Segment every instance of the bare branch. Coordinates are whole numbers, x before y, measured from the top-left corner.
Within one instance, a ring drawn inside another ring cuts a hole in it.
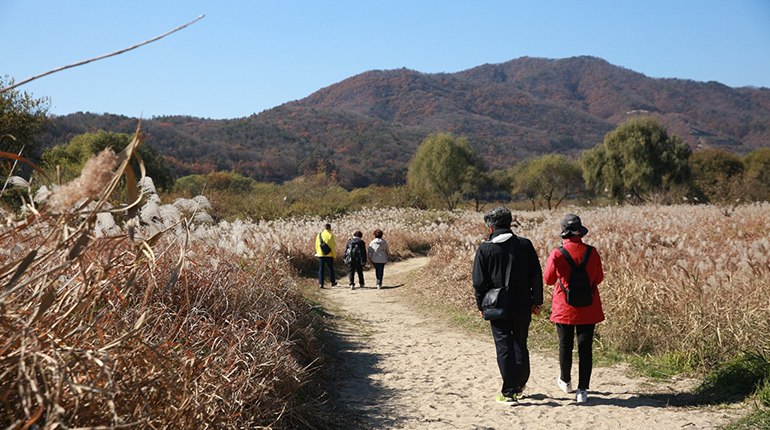
[[[205,15],[200,15],[199,17],[181,26],[156,37],[145,41],[127,48],[104,55],[75,63],[48,71],[39,75],[34,76],[4,88],[0,89],[0,94],[30,82],[34,80],[48,75],[57,72],[113,56],[121,54],[147,44],[151,43],[180,30],[192,24],[205,17]]]

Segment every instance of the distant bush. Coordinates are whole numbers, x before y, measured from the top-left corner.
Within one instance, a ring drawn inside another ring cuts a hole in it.
[[[165,195],[164,200],[180,197],[188,198],[201,194],[207,195],[213,206],[211,213],[216,219],[234,220],[240,218],[255,220],[273,220],[282,218],[319,216],[324,217],[334,217],[357,211],[367,207],[389,207],[426,209],[443,206],[437,197],[406,185],[393,187],[371,186],[350,191],[341,188],[331,176],[324,174],[318,174],[303,176],[280,185],[259,183],[233,172],[218,172],[205,175],[191,175],[177,179],[173,192]]]
[[[240,174],[235,172],[218,171],[205,175],[190,175],[177,179],[172,190],[179,193],[186,193],[192,196],[203,194],[206,189],[218,191],[232,191],[238,193],[250,192],[256,183],[255,181]]]

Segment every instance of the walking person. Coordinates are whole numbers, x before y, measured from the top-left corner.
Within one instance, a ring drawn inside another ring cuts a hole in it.
[[[369,243],[368,252],[369,260],[375,268],[376,280],[376,286],[379,290],[382,286],[384,267],[390,257],[390,253],[388,245],[386,241],[382,237],[384,232],[380,229],[376,229],[373,233],[375,238]]]
[[[362,232],[357,230],[353,233],[353,237],[349,239],[346,245],[343,258],[344,263],[348,266],[349,276],[349,286],[351,290],[355,290],[354,276],[356,272],[358,273],[359,287],[362,288],[365,286],[363,271],[363,267],[367,260],[367,254],[366,245],[362,239]]]
[[[490,324],[496,349],[498,366],[503,381],[501,393],[495,400],[499,403],[516,405],[530,376],[530,364],[527,343],[528,332],[532,313],[539,315],[542,309],[543,295],[542,272],[538,256],[530,240],[516,235],[511,230],[512,216],[510,210],[498,205],[485,213],[484,220],[490,231],[489,240],[483,242],[476,251],[472,274],[472,280],[478,309],[483,317],[482,301],[487,292],[491,289],[508,285],[507,316],[500,319],[491,320]]]
[[[331,231],[331,225],[327,223],[324,230],[316,236],[315,245],[316,252],[319,262],[319,288],[324,289],[325,267],[328,267],[330,281],[332,287],[337,285],[335,278],[333,263],[336,256],[336,245],[334,236]]]
[[[547,261],[544,276],[546,284],[555,285],[552,300],[552,311],[550,320],[556,324],[559,341],[559,353],[560,375],[557,381],[558,387],[566,393],[574,392],[571,377],[572,355],[575,333],[577,336],[577,343],[579,363],[578,368],[578,382],[576,394],[576,402],[583,403],[587,401],[592,368],[592,347],[595,325],[605,319],[597,285],[603,281],[603,271],[600,255],[594,248],[583,243],[582,238],[589,232],[577,215],[567,214],[560,220],[563,245],[553,250]],[[579,293],[587,298],[578,304]]]

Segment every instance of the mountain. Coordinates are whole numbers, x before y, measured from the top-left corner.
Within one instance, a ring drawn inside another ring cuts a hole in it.
[[[337,170],[341,185],[350,187],[403,182],[408,162],[423,139],[431,132],[447,132],[467,137],[472,146],[484,157],[491,169],[505,168],[526,157],[559,152],[573,157],[603,141],[605,135],[630,117],[651,115],[694,148],[722,148],[739,154],[770,145],[770,88],[732,88],[716,82],[651,78],[594,57],[551,59],[525,57],[500,64],[487,64],[456,73],[427,74],[407,69],[368,71],[322,89],[309,96],[245,118],[218,120],[181,116],[154,117],[141,123],[148,143],[162,152],[177,175],[232,169],[261,181],[281,181],[318,168],[319,160],[325,160],[326,167]],[[66,142],[74,135],[93,129],[132,133],[139,120],[119,115],[78,113],[54,118],[43,139],[49,145]]]

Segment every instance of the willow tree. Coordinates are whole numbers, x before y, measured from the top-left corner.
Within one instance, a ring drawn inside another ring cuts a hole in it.
[[[585,181],[590,186],[596,187],[598,191],[603,189],[614,199],[619,202],[625,201],[640,202],[649,194],[667,191],[678,185],[686,184],[690,176],[688,160],[693,151],[676,135],[669,136],[666,129],[655,119],[647,117],[638,119],[631,119],[605,136],[604,144],[585,152],[580,160]]]
[[[566,199],[574,196],[581,192],[584,187],[580,166],[575,162],[568,161],[564,155],[556,154],[550,154],[542,157],[529,159],[517,165],[512,171],[512,194],[517,195],[522,195],[526,197],[532,202],[533,210],[536,210],[535,199],[540,196],[545,202],[549,210],[555,209]]]
[[[770,199],[770,148],[759,148],[746,155],[743,160],[746,170],[746,174],[749,179],[753,183],[758,199],[765,200]]]
[[[745,168],[744,164],[740,157],[722,149],[706,149],[694,153],[690,160],[694,183],[708,198],[713,203],[722,204],[735,202],[749,197],[751,191],[744,174]]]
[[[407,182],[413,186],[437,194],[450,210],[455,209],[462,200],[464,195],[479,196],[488,180],[486,168],[482,160],[468,143],[467,138],[459,138],[443,133],[435,133],[430,135],[423,141],[410,163],[407,176]]]

